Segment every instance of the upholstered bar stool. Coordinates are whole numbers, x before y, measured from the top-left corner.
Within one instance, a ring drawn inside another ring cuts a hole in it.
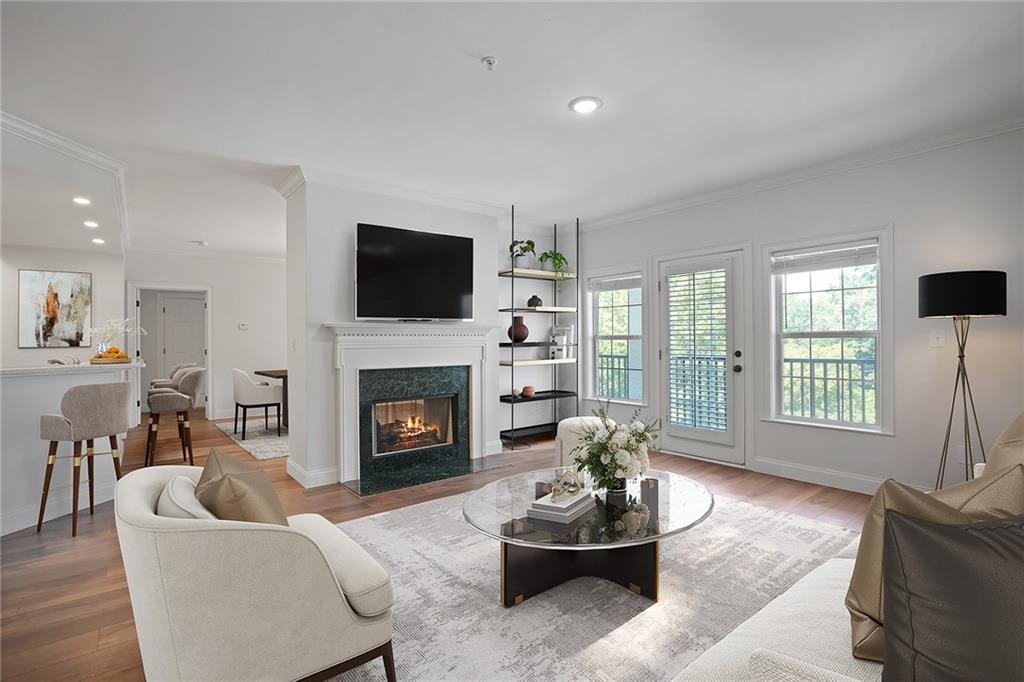
[[[37,532],[41,531],[54,466],[57,459],[68,458],[57,456],[58,446],[61,441],[73,442],[72,525],[72,536],[77,536],[77,523],[83,440],[86,447],[85,459],[87,464],[90,515],[94,513],[94,456],[111,454],[116,478],[121,477],[117,434],[128,432],[128,405],[131,385],[127,382],[73,386],[66,391],[61,401],[61,414],[42,415],[40,422],[40,438],[50,442],[37,525]],[[110,453],[95,453],[94,440],[108,437],[111,449]]]
[[[184,362],[176,365],[172,367],[168,377],[164,378],[151,380],[149,388],[172,388],[176,390],[181,379],[189,369],[200,367],[197,363],[191,362]]]
[[[145,460],[145,466],[149,466],[155,462],[158,427],[161,415],[172,413],[176,414],[178,435],[182,450],[183,460],[193,464],[193,457],[189,413],[196,406],[206,372],[206,368],[198,367],[184,368],[177,382],[177,388],[156,388],[150,389],[147,400],[149,413],[149,427]]]

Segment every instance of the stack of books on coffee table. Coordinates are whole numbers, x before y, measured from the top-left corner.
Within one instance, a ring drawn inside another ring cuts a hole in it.
[[[548,494],[534,501],[531,507],[527,509],[527,517],[534,521],[541,521],[542,525],[555,524],[564,524],[569,525],[590,513],[597,506],[590,489],[585,489],[574,495],[563,494],[554,499]]]

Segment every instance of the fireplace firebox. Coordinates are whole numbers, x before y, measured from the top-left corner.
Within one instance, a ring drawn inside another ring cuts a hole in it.
[[[449,445],[453,444],[454,430],[452,420],[455,395],[447,395],[406,400],[395,400],[374,402],[374,433],[372,454],[376,457]]]

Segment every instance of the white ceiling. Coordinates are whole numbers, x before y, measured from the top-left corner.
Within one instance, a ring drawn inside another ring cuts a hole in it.
[[[521,214],[542,222],[580,216],[591,221],[920,139],[1024,116],[1024,5],[983,3],[595,4],[64,3],[2,3],[3,103],[5,110],[116,156],[127,163],[132,245],[175,247],[185,238],[207,238],[213,247],[265,253],[283,251],[283,210],[268,191],[285,167],[298,165],[496,206],[516,203]],[[587,119],[569,112],[568,100],[583,93],[603,97],[606,106]],[[478,61],[484,54],[497,57],[496,69],[488,73]]]
[[[2,196],[2,244],[120,254],[122,250],[120,218],[116,200],[114,174],[4,129],[0,138]],[[89,206],[76,205],[73,200],[78,195],[92,200]],[[99,227],[93,229],[84,227],[83,223],[88,220],[98,223]],[[91,241],[94,237],[105,239],[104,245],[95,245]]]

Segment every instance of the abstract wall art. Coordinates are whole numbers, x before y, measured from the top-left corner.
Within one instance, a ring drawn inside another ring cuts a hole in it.
[[[19,270],[19,348],[91,347],[90,332],[92,311],[92,273]]]

